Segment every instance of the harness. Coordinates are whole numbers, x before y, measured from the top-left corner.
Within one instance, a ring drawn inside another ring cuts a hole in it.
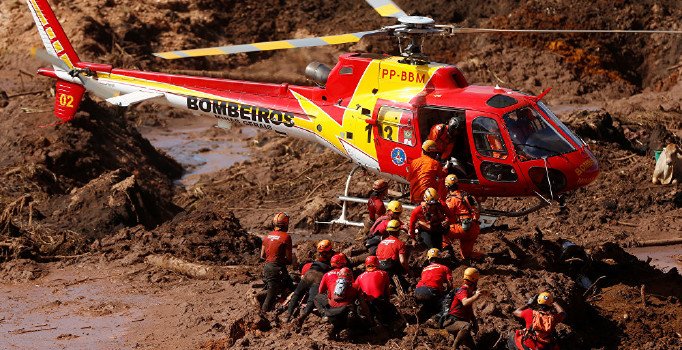
[[[524,330],[521,339],[521,344],[524,350],[535,350],[530,348],[525,345],[525,341],[529,339],[535,343],[537,349],[537,344],[541,343],[545,345],[549,345],[553,342],[554,338],[554,329],[547,333],[547,339],[543,339],[538,336],[538,331],[534,329],[534,325],[536,322],[536,317],[554,317],[554,315],[533,310],[533,319],[530,326]],[[552,325],[554,323],[552,318]]]

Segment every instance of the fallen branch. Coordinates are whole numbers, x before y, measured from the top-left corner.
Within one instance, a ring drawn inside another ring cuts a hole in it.
[[[20,334],[36,332],[42,331],[53,330],[57,329],[57,327],[52,327],[48,328],[32,329],[29,330],[21,329],[13,331],[8,332],[10,333],[15,334]]]
[[[616,221],[617,224],[623,226],[634,227],[636,227],[634,228],[639,227],[638,225],[626,222],[618,221]]]
[[[201,279],[220,279],[224,280],[228,279],[228,271],[237,267],[234,266],[211,266],[189,262],[179,258],[174,257],[168,254],[163,255],[150,255],[145,258],[145,262],[153,266],[175,272],[191,277]]]
[[[631,155],[619,158],[614,159],[614,161],[621,161],[630,159],[636,156],[637,156],[637,154],[633,154]]]
[[[665,239],[655,240],[650,240],[646,241],[636,242],[634,244],[635,247],[642,247],[663,246],[681,244],[682,244],[682,237],[678,237],[676,238]]]

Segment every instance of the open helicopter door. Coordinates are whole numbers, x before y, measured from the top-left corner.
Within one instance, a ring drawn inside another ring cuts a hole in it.
[[[374,113],[376,124],[373,128],[374,140],[377,152],[377,158],[382,172],[397,175],[396,179],[404,182],[407,175],[407,166],[412,160],[421,156],[421,148],[414,127],[414,114],[411,109],[388,105],[383,105],[378,103]]]
[[[467,111],[467,130],[470,135],[470,144],[473,163],[478,179],[480,188],[483,193],[498,193],[513,192],[510,187],[515,187],[523,183],[519,167],[514,160],[514,151],[509,149],[510,141],[506,140],[507,136],[501,132],[500,125],[497,117],[476,111]]]

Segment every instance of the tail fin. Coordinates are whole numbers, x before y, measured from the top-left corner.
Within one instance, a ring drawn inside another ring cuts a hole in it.
[[[39,32],[42,41],[48,53],[62,60],[71,70],[80,60],[59,23],[47,0],[26,0],[29,8],[33,16]]]

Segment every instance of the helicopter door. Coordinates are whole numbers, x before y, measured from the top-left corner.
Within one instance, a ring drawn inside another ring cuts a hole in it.
[[[503,192],[511,184],[519,182],[519,170],[517,165],[510,154],[498,123],[494,117],[486,115],[482,113],[473,111],[467,111],[467,120],[471,120],[469,131],[470,132],[473,161],[483,191],[496,193]]]
[[[403,177],[407,177],[407,172],[406,168],[410,161],[421,155],[420,148],[415,146],[417,142],[412,120],[413,114],[412,110],[389,106],[382,106],[377,110],[376,127],[374,133],[378,160],[381,171]]]

